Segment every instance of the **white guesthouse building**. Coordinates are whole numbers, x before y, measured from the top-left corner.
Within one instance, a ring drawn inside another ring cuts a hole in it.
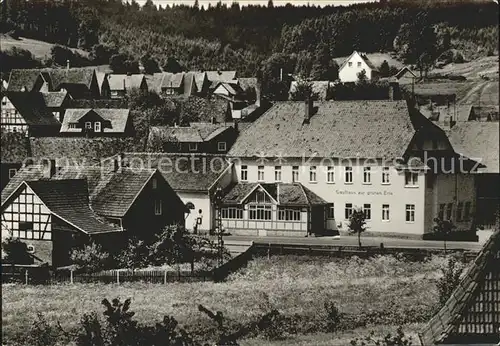
[[[366,74],[367,80],[372,80],[378,78],[378,70],[376,66],[370,61],[365,53],[355,51],[339,66],[339,77],[340,81],[344,83],[351,82],[356,82],[358,79],[358,74],[364,70]]]

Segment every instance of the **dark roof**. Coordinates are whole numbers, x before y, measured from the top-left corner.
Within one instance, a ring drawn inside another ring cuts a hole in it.
[[[16,109],[29,126],[59,126],[60,124],[58,120],[54,116],[45,106],[45,101],[41,92],[8,92],[6,95]]]
[[[191,155],[187,154],[149,153],[141,152],[143,153],[124,153],[124,159],[132,168],[136,165],[158,169],[174,191],[185,191],[208,192],[210,187],[214,184],[224,171],[229,167],[229,163],[226,158],[222,156],[203,154],[195,154]]]
[[[120,109],[116,108],[110,109],[105,108],[101,109],[92,109],[79,108],[75,109],[67,109],[65,113],[62,125],[60,131],[61,133],[82,132],[82,128],[70,128],[69,123],[77,123],[79,120],[90,112],[94,112],[108,122],[108,126],[103,126],[101,130],[104,133],[124,133],[129,119],[130,111],[129,109]]]
[[[53,213],[65,221],[84,232],[91,234],[106,232],[120,231],[120,229],[113,227],[102,220],[90,209],[87,183],[85,179],[72,179],[70,180],[47,180],[27,181],[25,182],[35,193],[50,210]]]
[[[12,179],[11,178],[4,188],[1,193],[1,203],[3,204],[6,200],[18,187],[23,181],[32,180],[36,180],[40,179],[44,177],[44,167],[41,165],[28,165],[28,166],[20,168]]]
[[[405,152],[416,131],[410,117],[409,109],[405,101],[327,101],[314,103],[313,114],[308,123],[304,123],[304,102],[288,101],[278,102],[258,119],[250,127],[240,134],[228,155],[238,157],[255,157],[264,153],[268,157],[300,157],[304,155],[311,156],[315,154],[320,157],[358,158],[392,158],[401,157]]]
[[[210,82],[217,81],[221,81],[228,82],[232,81],[236,79],[236,71],[206,71],[207,77]]]
[[[124,167],[118,171],[114,171],[111,167],[88,166],[84,167],[65,167],[55,175],[52,179],[56,180],[75,179],[80,179],[85,178],[88,182],[90,199],[93,210],[100,215],[111,217],[121,217],[125,216],[137,197],[143,189],[146,184],[152,177],[156,171],[152,169],[132,169]]]
[[[184,75],[184,95],[186,96],[190,96],[192,93],[193,89],[195,89],[194,91],[197,91],[197,88],[195,82],[195,73],[193,72],[186,72]]]
[[[299,183],[237,183],[232,185],[226,190],[226,194],[223,199],[223,202],[227,204],[240,204],[244,203],[246,198],[254,191],[259,188],[264,189],[279,205],[286,206],[301,206],[324,205],[329,203]]]
[[[168,88],[181,88],[184,77],[185,72],[175,73],[164,72],[162,75],[162,78],[160,86],[161,89]]]
[[[498,278],[498,272],[500,265],[500,231],[497,225],[497,230],[484,245],[478,256],[468,269],[446,303],[441,309],[427,324],[420,335],[423,346],[429,346],[439,344],[477,344],[481,343],[494,345],[498,342],[498,319],[499,313],[494,306],[499,303],[494,299],[499,295]]]
[[[133,74],[129,75],[125,74],[108,74],[108,82],[111,90],[122,90],[136,88],[140,88],[145,78],[144,74]]]
[[[30,156],[30,145],[24,133],[17,133],[1,132],[0,135],[1,140],[0,161],[2,163],[19,163],[23,162],[26,158]]]
[[[10,73],[8,85],[7,90],[10,91],[22,91],[22,88],[25,87],[27,91],[32,91],[38,78],[40,78],[41,69],[12,69]]]
[[[243,94],[244,92],[243,90],[238,84],[230,82],[220,82],[216,85],[215,89],[219,87],[219,86],[223,86],[229,93],[232,96],[239,96]]]
[[[181,101],[180,106],[180,117],[183,122],[211,122],[214,117],[217,123],[221,123],[225,122],[228,108],[228,101],[216,97],[204,98],[196,96],[191,96]]]
[[[465,156],[475,160],[486,166],[484,169],[480,169],[479,172],[490,173],[500,173],[500,163],[499,154],[500,150],[499,137],[499,130],[500,132],[499,122],[488,122],[470,121],[468,122],[457,122],[447,133],[449,139],[455,151]]]
[[[63,85],[72,84],[79,84],[90,88],[95,71],[95,68],[71,68],[69,69],[66,68],[62,69],[48,69],[47,72],[49,72],[51,79],[53,88],[58,91]]]
[[[165,141],[174,139],[180,142],[191,142],[200,143],[209,141],[217,136],[230,129],[233,125],[223,124],[218,124],[194,122],[187,126],[180,127],[166,126],[154,126],[150,127],[148,142],[148,147],[152,147],[152,142],[158,140]]]
[[[206,72],[195,72],[194,79],[197,89],[198,92],[202,92],[205,85],[203,84],[208,80]]]
[[[51,108],[56,108],[61,107],[68,96],[67,92],[63,91],[65,92],[43,92],[41,93],[44,100],[45,106]]]

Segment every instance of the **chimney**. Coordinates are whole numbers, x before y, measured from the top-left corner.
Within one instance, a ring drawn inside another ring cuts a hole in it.
[[[450,115],[445,115],[443,120],[443,124],[445,129],[450,129],[455,125],[455,121],[454,121],[452,116]]]
[[[43,178],[48,179],[55,175],[56,171],[56,161],[52,159],[45,159],[43,162]]]
[[[70,61],[68,58],[66,62],[67,63],[66,67],[68,71],[70,68]]]
[[[284,69],[280,68],[280,81],[283,81],[283,70]]]
[[[391,84],[391,86],[389,86],[388,95],[390,101],[393,101],[394,99],[394,88]]]
[[[304,102],[305,109],[304,116],[304,123],[308,123],[312,115],[313,109],[313,102],[312,98],[308,97]]]
[[[124,154],[122,153],[118,153],[120,154],[116,155],[114,162],[114,172],[121,172],[123,165],[123,160]]]

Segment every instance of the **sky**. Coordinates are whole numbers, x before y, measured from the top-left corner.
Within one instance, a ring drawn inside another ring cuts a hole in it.
[[[283,6],[288,3],[299,6],[310,4],[311,5],[322,6],[331,5],[344,6],[356,3],[361,3],[377,1],[379,0],[309,0],[311,1],[303,0],[273,0],[274,6]],[[194,4],[194,0],[152,0],[156,5],[160,5],[164,6],[168,4],[186,4],[190,5]],[[249,4],[259,4],[267,6],[268,0],[237,0],[241,7]],[[219,0],[199,0],[199,5],[207,7],[210,2],[214,6]],[[229,5],[234,1],[232,0],[222,0],[222,3],[225,3]],[[146,0],[135,0],[142,5]]]

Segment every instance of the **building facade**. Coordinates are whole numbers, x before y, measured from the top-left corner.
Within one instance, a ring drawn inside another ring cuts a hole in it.
[[[365,70],[367,80],[375,80],[378,76],[378,70],[368,58],[366,54],[361,52],[354,51],[341,65],[339,68],[339,78],[341,82],[345,83],[352,82],[356,82],[358,79],[358,74]]]

